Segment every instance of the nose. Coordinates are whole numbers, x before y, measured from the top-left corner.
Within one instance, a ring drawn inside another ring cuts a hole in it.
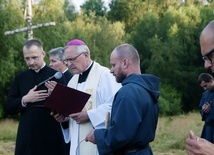
[[[71,61],[67,61],[67,66],[71,66],[73,63]]]
[[[33,59],[29,59],[28,63],[30,64],[34,64],[35,61]]]
[[[113,68],[111,68],[110,71],[110,73],[113,73]]]
[[[204,63],[204,68],[209,69],[212,65],[213,64],[205,60]]]

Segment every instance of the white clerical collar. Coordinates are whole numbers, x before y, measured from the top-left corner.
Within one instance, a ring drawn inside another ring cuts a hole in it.
[[[45,67],[46,63],[44,62],[42,67],[40,69],[36,70],[34,70],[37,74],[41,69]]]
[[[65,73],[68,69],[69,68],[65,69],[62,73]]]

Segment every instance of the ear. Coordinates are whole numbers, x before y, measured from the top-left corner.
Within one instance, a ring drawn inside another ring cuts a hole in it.
[[[125,58],[125,60],[124,58],[122,64],[124,69],[127,68],[128,68],[129,60]]]
[[[87,52],[82,53],[87,57],[89,57],[89,53]]]
[[[83,53],[84,57],[85,60],[89,60],[90,58],[90,54],[87,52],[85,52]]]
[[[46,55],[46,52],[44,50],[42,53],[43,57],[47,56]]]

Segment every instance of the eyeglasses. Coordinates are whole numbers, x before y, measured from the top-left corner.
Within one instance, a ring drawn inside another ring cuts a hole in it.
[[[207,62],[212,63],[212,61],[211,57],[212,57],[214,53],[213,54],[214,50],[213,48],[212,50],[202,57],[204,61],[209,61]]]
[[[35,61],[42,55],[42,52],[39,56],[27,57],[24,58],[25,61],[30,61],[31,59]]]
[[[75,57],[73,58],[69,58],[64,60],[64,61],[69,62],[75,61],[78,57],[84,53],[86,52],[83,52],[81,53]]]

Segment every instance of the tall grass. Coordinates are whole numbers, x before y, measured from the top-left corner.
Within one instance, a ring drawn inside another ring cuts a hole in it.
[[[17,121],[15,121],[11,119],[7,119],[5,120],[1,120],[0,123],[0,141],[5,141],[3,140],[10,141],[14,141],[16,137],[16,134],[18,125]]]
[[[0,155],[14,155],[15,141],[17,131],[18,123],[19,122],[9,119],[5,119],[7,120],[1,120],[0,123]]]
[[[200,117],[199,113],[188,113],[190,114],[176,116],[170,117],[160,117],[159,120],[158,127],[156,133],[156,137],[154,141],[151,144],[154,154],[159,155],[182,155],[186,154],[185,149],[185,140],[188,136],[190,130],[193,130],[195,134],[200,136],[203,124]]]
[[[189,114],[170,117],[159,117],[159,120],[155,140],[149,145],[153,148],[154,155],[184,155],[186,154],[185,147],[185,140],[188,136],[189,130],[193,130],[199,137],[202,129],[203,123],[200,116],[198,112],[195,113],[189,113]],[[15,139],[18,125],[18,121],[8,120],[2,120],[4,121],[0,121],[0,155],[13,155],[14,153],[15,143]]]

